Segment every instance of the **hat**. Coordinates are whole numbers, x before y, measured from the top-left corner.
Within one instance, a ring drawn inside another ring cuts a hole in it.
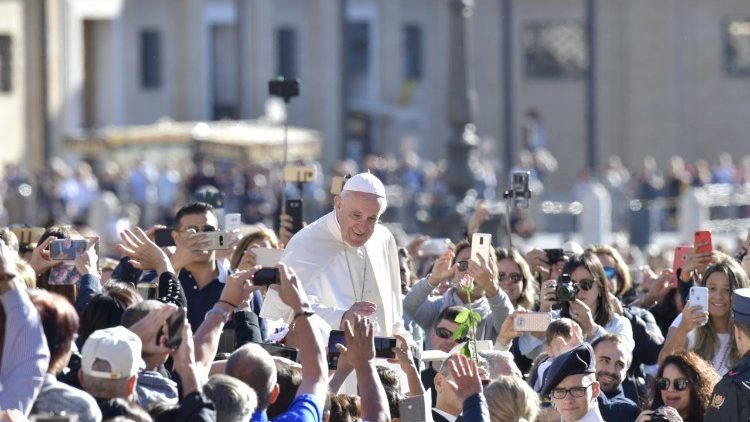
[[[746,324],[750,324],[750,288],[742,288],[738,289],[735,289],[733,293],[732,304],[732,311],[734,320],[739,323]]]
[[[568,376],[582,374],[590,374],[595,373],[595,364],[593,348],[587,343],[582,343],[572,349],[557,356],[553,361],[547,371],[546,381],[540,394],[547,397],[553,388],[554,388]]]
[[[348,179],[343,187],[342,191],[353,191],[366,193],[375,195],[379,197],[386,198],[386,194],[384,185],[377,177],[370,173],[366,172],[355,175]]]
[[[144,366],[141,357],[142,344],[139,336],[122,326],[117,326],[95,331],[89,336],[84,345],[82,351],[81,368],[86,375],[98,378],[117,380],[128,378],[138,373],[139,367]],[[106,361],[111,367],[110,371],[102,371],[93,369],[93,363],[98,360]]]

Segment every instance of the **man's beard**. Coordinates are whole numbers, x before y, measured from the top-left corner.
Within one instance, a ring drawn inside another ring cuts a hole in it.
[[[601,386],[602,391],[609,393],[614,391],[621,385],[621,381],[617,375],[603,371],[599,371],[596,375],[597,379]],[[604,377],[607,377],[607,379],[603,380]]]

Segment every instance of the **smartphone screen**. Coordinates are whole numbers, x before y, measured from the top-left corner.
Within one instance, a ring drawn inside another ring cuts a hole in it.
[[[515,208],[529,208],[529,178],[530,172],[514,172],[512,176],[513,192],[513,204]]]
[[[346,345],[345,341],[344,332],[340,330],[332,330],[329,335],[328,348],[327,353],[327,357],[328,365],[329,369],[337,369],[338,359],[340,355],[339,351],[334,345],[339,344]]]
[[[303,201],[300,199],[287,199],[286,202],[286,206],[285,210],[288,215],[292,218],[292,233],[296,233],[303,228]]]
[[[167,336],[166,347],[174,350],[178,348],[182,342],[182,330],[185,323],[186,314],[184,309],[180,308],[169,316],[167,320]],[[160,336],[157,336],[157,343],[158,343]]]
[[[49,245],[50,259],[60,261],[71,261],[75,260],[77,256],[85,252],[88,247],[88,240],[75,240],[67,238],[69,239],[63,239],[53,240]]]
[[[156,245],[162,247],[176,246],[172,234],[173,229],[169,228],[159,228],[161,229],[156,229],[154,233]]]

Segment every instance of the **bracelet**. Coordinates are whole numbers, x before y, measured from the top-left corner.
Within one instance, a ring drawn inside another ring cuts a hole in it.
[[[219,315],[222,319],[225,324],[228,321],[229,317],[229,313],[217,306],[213,306],[208,312],[207,310],[206,317],[210,314],[214,314]]]
[[[315,315],[315,312],[311,311],[301,311],[297,313],[296,313],[293,318],[292,321],[294,321],[299,317],[303,316],[308,317]]]
[[[239,306],[233,304],[228,301],[221,299],[220,299],[216,302],[221,303],[223,303],[228,305],[234,309],[235,309]]]

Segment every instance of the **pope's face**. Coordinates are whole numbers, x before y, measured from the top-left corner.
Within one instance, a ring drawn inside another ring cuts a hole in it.
[[[355,247],[363,246],[369,239],[372,235],[380,215],[381,207],[378,197],[372,194],[349,191],[342,197],[336,197],[335,202],[335,208],[336,214],[340,227],[343,240],[349,245]]]

